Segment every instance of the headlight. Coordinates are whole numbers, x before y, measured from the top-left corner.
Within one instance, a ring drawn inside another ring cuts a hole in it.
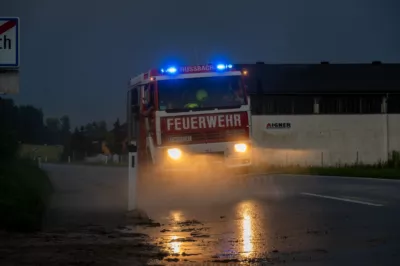
[[[236,152],[246,152],[247,148],[247,145],[245,144],[235,144],[234,147]]]
[[[179,160],[181,158],[182,154],[181,150],[177,148],[171,148],[173,149],[168,149],[167,152],[170,158],[175,160]]]

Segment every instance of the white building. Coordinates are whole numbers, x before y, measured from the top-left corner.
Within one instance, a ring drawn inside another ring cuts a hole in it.
[[[400,64],[382,64],[375,62],[371,64],[357,64],[339,65],[326,63],[310,65],[274,65],[256,64],[239,66],[248,70],[247,86],[250,93],[253,117],[252,122],[252,135],[257,148],[255,160],[260,162],[279,165],[328,165],[364,163],[369,164],[387,161],[392,151],[400,151]]]

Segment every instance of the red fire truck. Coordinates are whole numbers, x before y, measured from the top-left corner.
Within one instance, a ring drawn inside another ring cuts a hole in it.
[[[216,169],[209,164],[216,164],[225,168],[247,171],[252,162],[251,157],[251,136],[249,100],[247,96],[243,80],[246,71],[235,70],[235,66],[228,64],[203,65],[175,67],[171,66],[163,69],[152,69],[129,80],[128,101],[128,141],[137,145],[139,173],[144,172],[149,173],[150,169],[165,173],[174,170],[193,170],[199,167],[206,167]]]

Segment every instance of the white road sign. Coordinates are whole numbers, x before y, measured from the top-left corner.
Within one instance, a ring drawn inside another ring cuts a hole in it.
[[[10,18],[0,17],[0,68],[12,68],[19,67],[19,18]]]

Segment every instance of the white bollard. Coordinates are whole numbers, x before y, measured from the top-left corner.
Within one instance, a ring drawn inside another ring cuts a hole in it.
[[[42,168],[42,166],[41,157],[38,157],[38,167],[41,168]]]
[[[71,158],[72,157],[68,156],[68,163],[72,162],[71,161]]]
[[[48,160],[46,155],[45,160],[46,164],[47,163],[47,159]]]
[[[138,169],[137,160],[137,150],[136,146],[131,146],[129,150],[129,155],[128,176],[128,211],[133,211],[131,210],[137,209],[137,198],[136,194],[137,190],[137,167]]]

